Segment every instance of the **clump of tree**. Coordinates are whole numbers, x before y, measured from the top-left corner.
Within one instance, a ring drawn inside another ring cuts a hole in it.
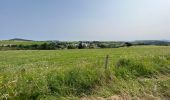
[[[126,42],[122,42],[106,41],[76,41],[72,42],[56,41],[45,41],[33,42],[26,44],[12,44],[12,42],[9,43],[11,44],[1,43],[0,46],[0,50],[50,50],[67,49],[82,49],[99,48],[114,48],[125,47],[129,47],[135,45],[151,45],[166,46],[170,46],[170,41],[164,41],[148,40],[141,40],[143,41]]]
[[[133,46],[132,45],[132,43],[128,42],[126,42],[123,44],[127,47]]]
[[[116,48],[124,46],[129,46],[129,44],[127,43],[124,44],[124,42],[110,42],[94,41],[83,41],[73,42],[69,42],[53,41],[48,41],[48,42],[40,44],[38,44],[34,43],[36,44],[26,45],[21,44],[17,45],[10,45],[0,46],[1,48],[18,50],[51,50],[66,49],[83,49],[98,48]]]

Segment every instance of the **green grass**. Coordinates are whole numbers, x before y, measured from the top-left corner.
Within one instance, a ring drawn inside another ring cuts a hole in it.
[[[9,44],[16,45],[27,45],[38,44],[42,44],[46,42],[36,41],[25,41],[11,40],[1,40],[0,43],[0,45],[11,45]]]
[[[93,96],[96,97],[102,97],[106,98],[110,96],[117,95],[122,95],[126,94],[134,98],[142,98],[147,97],[146,94],[152,95],[159,98],[164,99],[169,99],[170,97],[170,47],[160,46],[138,46],[136,47],[124,48],[106,49],[102,49],[62,50],[38,50],[0,51],[0,98],[2,99],[6,98],[13,99],[43,99],[47,100],[52,99],[79,99],[83,97]],[[105,57],[108,53],[109,59],[108,69],[105,69],[104,66]]]

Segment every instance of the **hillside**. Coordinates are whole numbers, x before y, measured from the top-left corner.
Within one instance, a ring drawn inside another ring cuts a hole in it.
[[[170,41],[166,40],[138,40],[130,43],[133,43],[131,44],[142,45],[170,45]]]
[[[18,38],[13,38],[15,39],[11,39],[8,41],[32,41],[34,40],[30,40]]]
[[[8,40],[0,40],[0,44],[1,46],[4,45],[27,45],[38,44],[47,43],[44,41],[37,41],[27,40],[23,39],[25,40],[21,39],[12,39]]]

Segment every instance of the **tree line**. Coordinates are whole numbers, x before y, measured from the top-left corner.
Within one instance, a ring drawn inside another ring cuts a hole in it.
[[[73,42],[69,42],[53,41],[48,41],[48,42],[40,44],[38,44],[34,43],[36,44],[26,45],[21,44],[17,45],[12,44],[6,45],[1,45],[0,47],[1,51],[3,48],[4,50],[7,49],[12,50],[10,49],[15,50],[50,50],[65,49],[84,49],[99,48],[115,48],[127,46],[127,47],[132,46],[132,44],[128,42],[108,42],[92,41],[85,41]]]

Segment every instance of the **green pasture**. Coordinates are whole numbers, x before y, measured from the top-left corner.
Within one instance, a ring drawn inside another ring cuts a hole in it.
[[[43,100],[68,99],[80,99],[86,97],[100,97],[107,98],[114,95],[127,95],[133,98],[142,98],[147,97],[151,95],[154,98],[166,99],[170,99],[170,46],[134,46],[129,48],[123,47],[124,48],[102,49],[85,49],[63,50],[20,50],[4,51],[0,51],[0,99],[16,99],[21,100],[26,99],[30,100],[39,99]],[[109,55],[108,64],[107,69],[105,69],[105,59],[106,55]]]
[[[38,44],[42,44],[46,42],[36,41],[26,41],[12,40],[0,40],[0,45],[29,45]]]

